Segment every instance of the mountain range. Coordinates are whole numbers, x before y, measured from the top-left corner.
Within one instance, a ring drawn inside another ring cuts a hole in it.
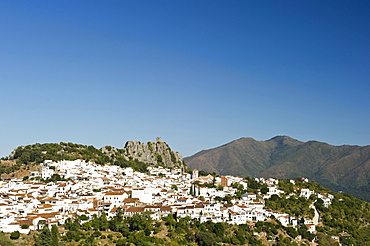
[[[335,146],[326,143],[315,141],[302,142],[287,136],[278,136],[266,141],[257,141],[252,138],[242,138],[212,149],[201,151],[192,156],[184,158],[185,161],[189,168],[224,175],[263,177],[290,178],[303,177],[313,180],[330,189],[349,193],[357,197],[370,201],[370,146],[353,146],[349,145]]]

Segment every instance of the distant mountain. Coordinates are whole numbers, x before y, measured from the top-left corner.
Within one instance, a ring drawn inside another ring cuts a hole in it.
[[[333,190],[347,192],[352,194],[357,197],[370,201],[370,146],[351,146],[347,145],[339,146],[333,146],[322,142],[314,141],[302,142],[286,136],[278,136],[266,141],[257,141],[251,138],[242,138],[216,148],[202,151],[190,157],[184,158],[185,162],[190,168],[202,170],[209,172],[215,172],[221,175],[229,175],[259,177],[293,178],[300,177],[304,177],[312,179],[326,187]]]

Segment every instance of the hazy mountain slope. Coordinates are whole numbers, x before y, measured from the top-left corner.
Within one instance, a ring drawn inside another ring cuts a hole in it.
[[[221,175],[261,176],[266,177],[289,178],[294,178],[300,176],[315,180],[330,189],[347,191],[357,196],[370,200],[370,146],[333,146],[328,144],[315,141],[303,142],[284,136],[278,136],[266,141],[257,141],[251,138],[243,138],[213,149],[200,152],[193,156],[185,158],[185,161],[189,167],[210,172],[215,172]]]
[[[204,150],[190,157],[184,159],[190,168],[202,170],[209,172],[215,172],[222,175],[243,175],[256,176],[271,166],[271,157],[287,149],[301,144],[303,142],[287,137],[282,137],[278,136],[268,141],[257,141],[251,138],[242,138],[214,149]]]

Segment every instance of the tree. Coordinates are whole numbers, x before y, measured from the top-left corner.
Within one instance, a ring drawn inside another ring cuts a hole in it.
[[[162,217],[162,221],[164,221],[167,226],[171,229],[174,225],[175,227],[176,221],[174,218],[173,214],[170,214],[165,217]]]
[[[100,217],[99,220],[100,218],[100,230],[105,231],[108,229],[109,229],[109,223],[106,216],[105,212],[103,212]]]
[[[126,225],[122,223],[123,219],[123,213],[121,208],[118,208],[116,214],[109,222],[109,228],[110,230],[118,232],[121,231],[121,227],[122,228]]]
[[[126,220],[129,226],[130,231],[135,231],[144,230],[148,228],[151,229],[151,219],[149,214],[147,213],[145,213],[141,214],[137,213],[132,216],[128,218]]]
[[[315,234],[311,234],[307,229],[307,226],[303,224],[304,225],[302,225],[298,228],[298,232],[302,237],[311,241],[312,239],[313,241],[314,235]]]
[[[93,234],[91,235],[90,236],[86,238],[85,243],[85,245],[95,245],[93,244],[95,239]]]
[[[223,186],[219,184],[218,186],[217,184],[216,190],[221,191],[222,191],[224,187]]]
[[[91,221],[90,220],[92,228],[95,230],[100,230],[100,221],[97,215],[95,214],[91,217],[93,217]]]
[[[253,189],[259,189],[261,185],[260,186],[260,182],[259,184],[255,179],[247,177],[246,180],[247,178],[248,184],[248,188]]]
[[[189,191],[189,195],[194,196],[195,194],[193,187],[193,184],[192,184]]]
[[[157,153],[156,152],[156,157],[157,163],[163,163],[163,159],[162,155],[161,155]]]
[[[288,235],[292,237],[292,238],[296,238],[299,234],[296,229],[295,229],[292,227],[285,227],[285,229]]]
[[[91,227],[91,222],[89,221],[90,222],[86,222],[81,225],[81,229],[85,231],[91,230],[92,226]]]
[[[217,222],[219,223],[214,224],[214,229],[213,231],[217,236],[222,237],[224,236],[225,232],[225,224],[223,223]]]
[[[216,241],[214,234],[207,232],[200,232],[195,235],[196,241],[200,246],[211,246],[215,245]]]
[[[91,235],[94,237],[99,237],[103,234],[99,231],[96,231]]]
[[[35,243],[34,246],[48,246],[52,245],[52,240],[51,233],[48,227],[45,225],[38,236],[35,236],[34,241],[35,239]]]
[[[269,190],[267,186],[268,185],[263,185],[260,190],[262,194],[267,194],[267,193]]]
[[[72,219],[70,218],[66,219],[64,226],[65,229],[67,230],[74,231],[78,231],[80,228],[80,222],[79,218],[76,217],[72,222]]]
[[[51,231],[51,242],[52,240],[51,245],[54,246],[59,246],[59,231],[57,226],[55,225],[53,225]]]
[[[224,199],[222,197],[218,196],[217,196],[213,199],[216,201],[220,202]]]

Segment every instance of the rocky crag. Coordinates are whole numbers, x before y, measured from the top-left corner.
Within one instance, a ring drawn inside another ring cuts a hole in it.
[[[48,143],[42,144],[38,143],[31,145],[17,147],[9,156],[2,159],[9,160],[13,160],[17,165],[10,170],[6,169],[6,173],[10,173],[13,170],[18,169],[23,164],[37,164],[47,160],[59,161],[60,160],[68,160],[83,159],[89,161],[93,161],[99,164],[126,165],[129,165],[129,162],[140,162],[148,165],[149,166],[160,166],[172,168],[177,167],[187,171],[187,168],[181,156],[178,152],[172,151],[168,144],[163,142],[161,138],[157,138],[155,142],[142,143],[138,141],[127,141],[123,149],[116,148],[111,146],[105,146],[99,149],[92,146],[70,143]]]
[[[152,142],[142,143],[138,141],[130,141],[126,142],[124,149],[125,150],[124,155],[127,160],[134,160],[136,159],[147,164],[154,165],[161,165],[167,167],[178,167],[180,168],[184,166],[184,162],[180,153],[172,151],[166,142],[162,142],[161,138],[157,138],[156,142]]]

